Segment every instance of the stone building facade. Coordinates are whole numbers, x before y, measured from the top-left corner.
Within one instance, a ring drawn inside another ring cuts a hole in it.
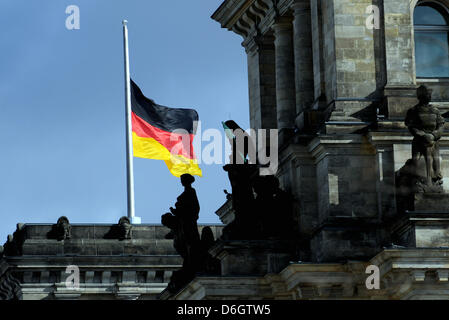
[[[444,77],[417,77],[415,65],[415,37],[413,15],[416,6],[429,4],[429,1],[389,0],[382,1],[328,0],[257,0],[226,0],[212,16],[222,26],[242,36],[248,60],[250,120],[252,128],[278,129],[280,133],[280,166],[278,175],[284,188],[295,195],[299,225],[304,242],[304,254],[308,260],[320,262],[333,261],[343,256],[366,258],[378,253],[383,244],[377,226],[396,215],[395,174],[410,156],[412,138],[404,123],[406,112],[417,103],[416,88],[423,83],[433,89],[433,102],[444,115],[449,109],[449,74]],[[443,172],[446,182],[449,177],[449,142],[446,135],[441,141]],[[336,230],[343,226],[348,232],[364,234],[359,240],[360,249],[344,240]],[[431,5],[439,5],[448,19],[448,1],[430,1]],[[449,182],[443,185],[449,190]]]
[[[449,134],[445,129],[439,142],[444,192],[413,198],[413,208],[404,209],[399,205],[398,174],[411,156],[413,138],[404,122],[409,109],[417,104],[417,88],[424,84],[433,90],[432,103],[445,118],[449,113],[449,0],[225,0],[212,17],[225,28],[242,36],[248,62],[249,108],[251,127],[255,129],[279,129],[279,169],[277,173],[283,189],[293,196],[299,261],[286,261],[276,244],[268,241],[219,241],[209,252],[221,261],[220,275],[197,277],[177,293],[162,292],[159,297],[164,299],[449,299]],[[20,225],[7,250],[15,249],[0,261],[0,277],[8,277],[12,272],[21,283],[24,298],[122,298],[154,299],[164,288],[171,272],[180,267],[181,261],[172,248],[172,241],[161,238],[168,230],[159,226],[135,226],[133,239],[107,239],[106,235],[113,226],[74,226],[72,240],[45,239],[53,225]],[[83,283],[81,293],[66,292],[61,285],[62,266],[68,263],[81,265]],[[232,201],[228,200],[217,212],[225,225],[234,220]],[[367,283],[377,277],[379,286],[370,287]],[[214,236],[219,237],[221,229],[216,227]]]
[[[182,260],[173,247],[173,241],[165,239],[168,229],[160,225],[132,225],[129,235],[120,234],[119,225],[84,225],[78,224],[70,225],[70,236],[59,238],[55,232],[57,224],[19,224],[16,231],[5,244],[0,255],[0,299],[51,300],[155,300],[167,286],[173,272],[181,267]],[[75,275],[73,266],[79,269],[78,289],[71,277]],[[215,235],[219,237],[221,226],[210,226]]]
[[[432,103],[446,117],[449,110],[449,53],[448,48],[449,0],[420,1],[416,0],[225,0],[212,17],[225,28],[242,36],[248,64],[250,128],[279,129],[279,165],[278,175],[283,188],[293,195],[297,224],[299,231],[300,262],[292,261],[279,272],[269,266],[273,263],[268,253],[266,274],[238,272],[224,274],[220,277],[199,277],[172,299],[266,298],[271,299],[428,299],[448,297],[449,239],[447,232],[449,212],[449,138],[446,129],[439,143],[444,192],[422,205],[416,204],[413,210],[403,211],[398,205],[397,174],[411,156],[412,137],[404,122],[408,110],[417,104],[417,88],[424,84],[432,90]],[[366,285],[370,265],[379,269],[380,287],[371,291]],[[233,216],[228,202],[217,212],[225,223]],[[247,256],[241,263],[252,263]]]

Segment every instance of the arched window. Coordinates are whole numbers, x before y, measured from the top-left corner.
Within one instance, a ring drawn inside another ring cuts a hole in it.
[[[414,11],[415,48],[415,56],[417,77],[426,78],[442,78],[449,77],[449,14],[447,9],[441,5],[433,1],[423,1],[417,5]]]

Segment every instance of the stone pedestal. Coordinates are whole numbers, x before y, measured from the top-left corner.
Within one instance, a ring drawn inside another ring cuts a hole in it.
[[[443,193],[424,193],[422,194],[416,194],[414,201],[414,207],[415,211],[422,212],[436,213],[434,212],[446,213],[449,217],[449,194]]]
[[[313,133],[318,131],[323,125],[329,117],[332,112],[332,107],[316,110],[305,110],[299,114],[296,118],[295,123],[296,127],[301,131],[307,133]]]
[[[408,84],[410,85],[388,85],[385,87],[384,94],[387,102],[388,110],[388,119],[404,119],[408,110],[413,106],[417,104],[416,91],[417,87],[414,85]]]
[[[415,248],[445,248],[449,247],[449,210],[445,213],[417,212],[419,211],[407,212],[401,220],[396,223],[393,229],[393,232],[395,236],[395,244],[406,247]]]
[[[389,236],[384,233],[379,222],[374,219],[350,218],[332,218],[317,229],[311,240],[312,261],[323,263],[341,262],[349,260],[367,260],[382,251],[382,243]]]
[[[238,276],[242,275],[257,276],[262,276],[271,273],[278,273],[289,264],[290,256],[287,243],[281,241],[269,240],[259,240],[245,241],[221,241],[213,248],[209,252],[221,261],[221,276]]]
[[[227,201],[215,212],[216,214],[224,225],[227,225],[231,223],[235,218],[235,214],[234,210],[232,206],[232,199],[227,199]]]

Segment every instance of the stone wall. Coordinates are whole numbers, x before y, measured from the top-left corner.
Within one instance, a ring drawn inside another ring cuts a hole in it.
[[[52,234],[55,225],[47,224],[20,224],[12,240],[5,244],[5,256],[0,259],[0,263],[6,263],[10,266],[9,271],[20,283],[24,300],[57,299],[155,299],[166,287],[174,271],[178,270],[182,264],[182,259],[173,247],[173,240],[168,240],[164,237],[169,231],[166,227],[159,225],[133,225],[131,233],[131,239],[119,239],[114,231],[115,225],[72,225],[70,238],[63,240],[56,240]],[[66,273],[68,266],[75,266],[79,268],[80,290],[69,289],[65,283],[70,273]],[[214,225],[211,228],[215,237],[220,237],[222,226]],[[205,226],[199,225],[200,232]]]
[[[414,49],[413,10],[418,0],[280,0],[276,2],[261,0],[229,0],[224,3],[233,4],[232,10],[223,6],[212,16],[225,27],[242,35],[249,56],[251,124],[260,129],[277,119],[277,129],[292,127],[290,116],[295,115],[296,133],[288,139],[280,139],[280,165],[278,173],[283,188],[293,194],[301,241],[309,241],[309,249],[303,247],[303,257],[315,261],[328,261],[374,255],[390,240],[383,226],[397,216],[395,174],[411,156],[410,148],[412,138],[404,124],[405,113],[417,103],[416,90],[419,84],[427,84],[433,91],[433,101],[443,114],[449,115],[449,87],[446,79],[416,79]],[[266,90],[266,83],[261,82],[260,58],[252,51],[248,52],[248,44],[272,35],[273,31],[284,38],[283,42],[274,40],[268,56],[270,60],[269,84],[272,89],[274,79],[276,91],[270,91],[270,100],[263,102],[259,99]],[[444,175],[449,175],[447,157],[447,130],[441,142],[442,169]],[[367,9],[374,4],[379,10],[379,28],[369,28],[366,23],[377,22],[368,19],[374,12]],[[289,77],[294,70],[295,92],[288,98],[285,81]],[[294,63],[291,70],[286,70],[285,58],[288,46],[293,51]],[[286,46],[289,34],[292,34],[292,45]],[[440,0],[444,4],[449,7],[449,0]],[[305,62],[311,54],[311,62]]]
[[[346,300],[350,299],[361,300],[447,300],[449,287],[447,263],[447,249],[408,250],[394,249],[387,249],[366,262],[356,261],[341,263],[312,264],[308,263],[292,263],[278,274],[268,274],[262,277],[224,277],[220,278],[206,277],[198,277],[172,299],[178,300],[212,300],[235,299],[247,300],[251,299],[302,300]],[[372,271],[367,273],[367,266],[379,266],[379,289],[367,289],[366,282]]]

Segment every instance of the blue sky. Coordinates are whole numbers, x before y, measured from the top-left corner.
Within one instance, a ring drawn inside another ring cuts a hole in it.
[[[2,150],[0,161],[0,243],[4,242],[6,235],[14,232],[16,223],[55,223],[58,217],[66,214],[72,223],[116,223],[121,216],[126,215],[125,137],[122,20],[127,19],[129,24],[131,75],[147,97],[154,99],[157,103],[172,107],[189,107],[198,110],[203,129],[212,128],[221,129],[221,121],[233,118],[245,129],[249,126],[246,58],[240,37],[223,29],[209,17],[223,0],[145,0],[110,1],[106,0],[38,0],[2,0],[0,4],[0,37],[2,44],[0,64],[0,143]],[[176,200],[182,189],[178,179],[172,176],[162,161],[135,159],[136,214],[141,217],[143,223],[160,223],[160,217]],[[231,189],[221,165],[202,165],[203,175],[195,184],[201,205],[200,223],[219,223],[214,211],[226,200],[222,189]],[[80,30],[66,30],[65,23],[67,16],[65,10],[68,5],[77,5],[80,9]]]

